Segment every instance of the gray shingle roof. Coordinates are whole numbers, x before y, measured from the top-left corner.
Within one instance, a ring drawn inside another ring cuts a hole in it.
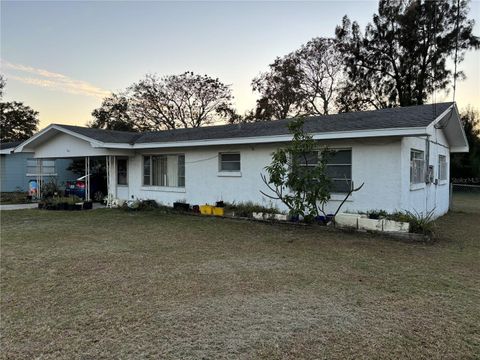
[[[289,133],[287,125],[292,119],[284,119],[275,121],[209,126],[198,128],[169,130],[152,132],[138,133],[95,129],[65,125],[60,126],[99,141],[115,143],[151,143],[156,142],[160,143],[182,141],[207,140],[249,137],[284,135]],[[454,103],[444,103],[394,108],[360,112],[343,113],[332,115],[306,117],[304,128],[308,133],[321,133],[351,131],[403,128],[425,127]]]
[[[108,130],[92,128],[83,127],[70,125],[56,124],[58,126],[77,133],[90,138],[101,142],[116,143],[133,143],[135,138],[139,137],[141,133],[122,131]]]
[[[17,141],[13,142],[0,142],[0,150],[6,149],[13,148],[21,144],[23,142],[21,141]]]

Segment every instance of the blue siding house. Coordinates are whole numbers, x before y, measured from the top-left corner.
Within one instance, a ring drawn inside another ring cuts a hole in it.
[[[36,180],[37,165],[37,161],[34,157],[34,153],[13,153],[13,150],[22,142],[10,142],[6,143],[0,143],[0,192],[14,192],[16,191],[27,192],[29,188],[29,180]],[[64,185],[65,181],[75,179],[79,176],[67,170],[72,160],[68,159],[58,159],[56,160],[42,160],[42,171],[45,181],[54,180],[59,186]]]

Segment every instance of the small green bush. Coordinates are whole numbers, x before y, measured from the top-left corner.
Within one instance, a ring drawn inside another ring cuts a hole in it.
[[[143,200],[140,202],[139,209],[140,210],[149,210],[158,209],[159,207],[158,203],[154,200]]]
[[[50,198],[58,196],[62,191],[55,181],[51,180],[41,185],[41,192],[42,198]]]
[[[388,214],[387,211],[383,210],[371,210],[366,213],[369,219],[378,219],[387,218]]]
[[[76,203],[82,202],[84,201],[80,198],[76,196],[71,196],[67,197],[61,196],[54,196],[56,197],[52,197],[47,200],[48,203],[56,205],[57,204],[64,203],[72,205]]]
[[[242,217],[252,217],[252,212],[260,212],[268,214],[274,214],[281,213],[278,208],[272,205],[268,207],[253,203],[253,202],[249,201],[249,202],[230,203],[226,202],[225,205],[225,210],[228,212],[234,212],[235,216]]]
[[[398,212],[391,214],[386,217],[387,219],[402,222],[408,222],[410,225],[410,233],[417,233],[427,235],[433,235],[435,228],[435,223],[433,219],[434,213],[434,208],[429,213],[423,214],[417,212],[413,213],[409,211],[402,212]]]

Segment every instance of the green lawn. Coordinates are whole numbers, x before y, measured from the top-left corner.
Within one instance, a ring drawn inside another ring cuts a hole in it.
[[[167,214],[158,211],[135,213],[107,209],[81,212],[55,212],[31,210],[1,212],[1,358],[82,359],[106,358],[279,359],[317,358],[338,359],[464,359],[480,357],[480,242],[480,205],[477,197],[476,206],[448,214],[438,222],[439,241],[432,245],[406,243],[369,235],[332,232],[316,227],[296,227]]]

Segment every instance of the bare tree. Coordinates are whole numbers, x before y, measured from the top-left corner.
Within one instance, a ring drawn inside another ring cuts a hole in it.
[[[326,38],[314,38],[301,47],[296,53],[299,60],[299,64],[301,72],[300,91],[305,114],[314,115],[319,114],[326,115],[335,110],[334,105],[334,101],[343,78],[343,67],[342,58],[337,48],[336,42],[332,39]]]
[[[129,88],[130,98],[129,96],[131,116],[139,128],[154,130],[199,127],[216,121],[227,120],[235,113],[231,102],[233,98],[230,86],[224,84],[217,78],[213,78],[206,75],[197,75],[192,72],[186,72],[180,75],[169,75],[161,78],[155,75],[148,75],[143,79]]]
[[[6,81],[4,76],[0,74],[0,99],[2,99],[3,98],[4,88],[6,84]]]
[[[342,57],[338,50],[336,40],[327,38],[314,38],[299,49],[283,57],[276,59],[269,67],[269,71],[261,74],[252,81],[253,90],[259,92],[260,96],[255,111],[250,111],[245,120],[270,120],[307,115],[323,115],[328,114],[335,110],[335,100],[344,77]]]

